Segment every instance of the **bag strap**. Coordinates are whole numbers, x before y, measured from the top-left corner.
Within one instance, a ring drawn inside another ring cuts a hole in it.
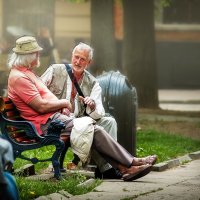
[[[81,89],[80,88],[80,87],[73,73],[72,74],[72,70],[70,66],[68,65],[70,64],[65,64],[66,68],[67,71],[69,75],[72,82],[73,85],[74,83],[74,87],[75,86],[77,91],[80,97],[81,95],[84,99],[84,95]]]
[[[85,98],[83,93],[82,90],[81,90],[79,85],[74,75],[70,66],[68,65],[70,64],[65,64],[66,68],[66,69],[69,75],[72,82],[76,88],[77,91],[80,97],[81,95],[84,99]],[[86,113],[86,109],[87,105],[85,103],[84,105],[85,108],[84,115],[87,116],[89,115]]]

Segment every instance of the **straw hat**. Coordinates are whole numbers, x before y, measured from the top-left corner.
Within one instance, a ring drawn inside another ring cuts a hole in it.
[[[23,36],[16,40],[16,47],[13,48],[13,51],[18,54],[28,54],[36,52],[43,50],[44,49],[40,47],[37,42],[35,38],[31,36]]]

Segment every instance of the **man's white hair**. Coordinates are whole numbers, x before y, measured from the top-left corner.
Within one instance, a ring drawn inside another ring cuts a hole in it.
[[[7,62],[9,68],[12,68],[14,66],[20,66],[27,67],[27,68],[31,67],[30,64],[32,62],[37,58],[37,53],[25,54],[26,55],[22,54],[17,54],[13,52],[10,56],[9,54],[8,62],[8,64]],[[39,64],[39,59],[38,61],[38,66]]]
[[[75,47],[72,52],[72,56],[76,50],[87,50],[89,55],[89,59],[92,60],[93,56],[93,52],[94,52],[93,48],[87,44],[81,42],[76,46]]]

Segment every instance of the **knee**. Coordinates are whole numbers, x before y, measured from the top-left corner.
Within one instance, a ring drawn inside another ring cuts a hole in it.
[[[107,120],[107,125],[111,128],[117,129],[117,123],[115,119],[116,118],[110,117],[108,117]]]
[[[113,125],[117,124],[115,118],[111,117],[106,117],[108,116],[102,118],[102,123],[104,123],[108,125]]]

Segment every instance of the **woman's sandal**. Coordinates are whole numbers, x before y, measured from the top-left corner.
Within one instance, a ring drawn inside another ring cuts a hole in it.
[[[145,166],[141,166],[137,167],[140,169],[136,172],[134,173],[125,173],[122,177],[123,180],[126,181],[132,181],[140,178],[146,175],[151,171],[152,167],[152,165],[143,165]]]
[[[155,164],[157,160],[157,156],[155,155],[151,155],[143,158],[136,158],[133,163],[134,166],[147,165],[145,164],[154,165]]]

